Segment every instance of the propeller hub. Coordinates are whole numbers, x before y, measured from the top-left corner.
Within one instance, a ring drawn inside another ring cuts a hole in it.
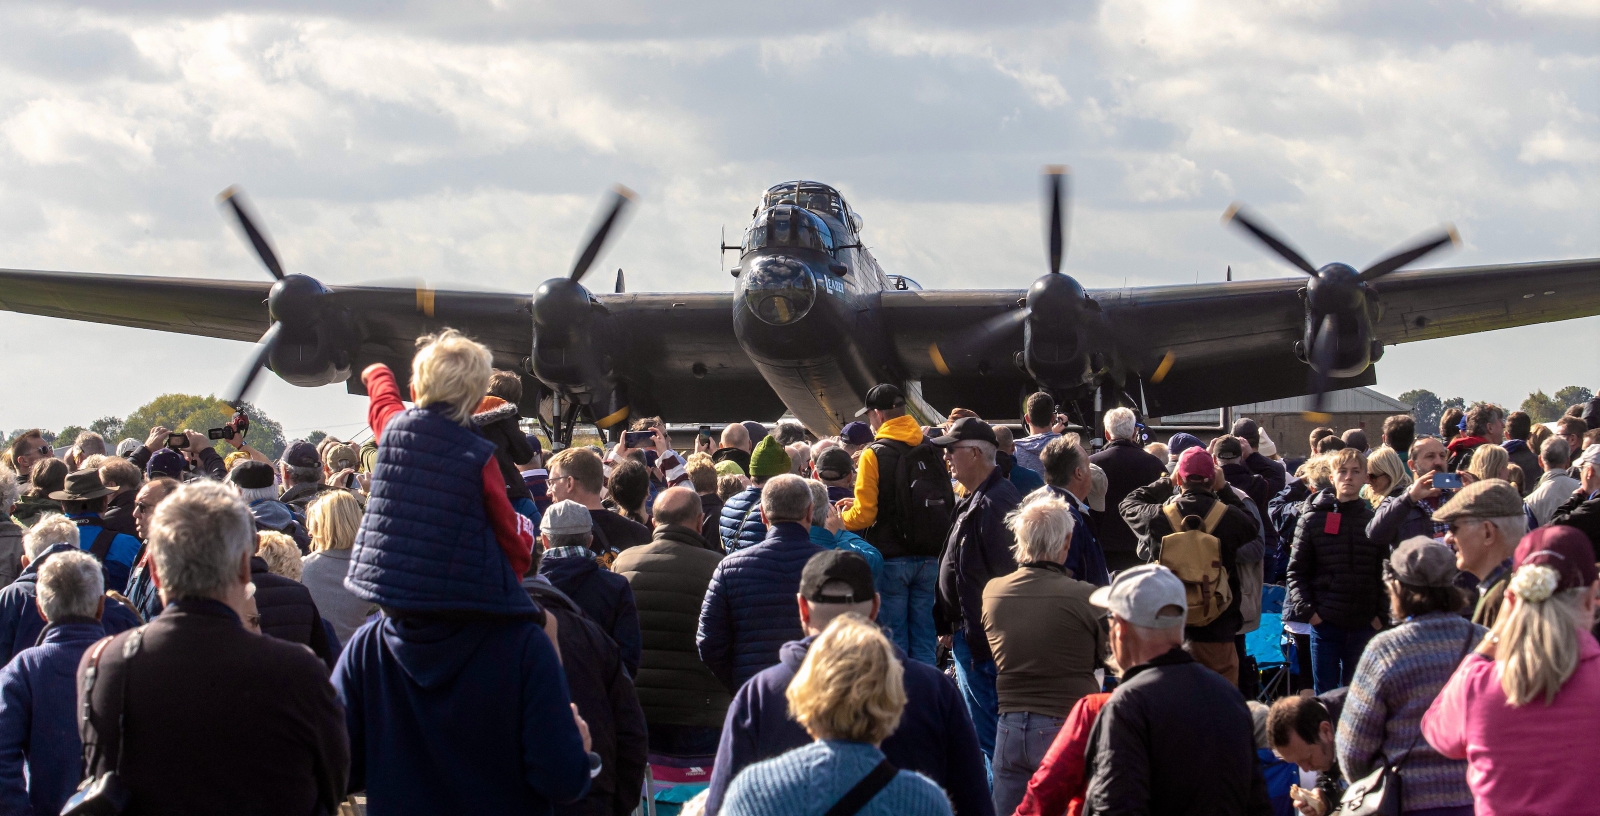
[[[1074,278],[1065,274],[1046,274],[1035,281],[1028,290],[1025,301],[1030,317],[1037,316],[1046,320],[1058,314],[1075,312],[1081,309],[1087,297],[1085,290]]]
[[[1364,302],[1365,285],[1359,278],[1359,274],[1354,268],[1342,263],[1330,263],[1320,268],[1308,286],[1308,298],[1313,310],[1320,313],[1341,312],[1356,308]]]
[[[533,317],[536,325],[547,330],[557,327],[568,327],[586,320],[589,312],[590,296],[588,290],[579,283],[568,278],[553,278],[541,284],[534,294],[533,303]]]
[[[316,280],[306,275],[290,274],[275,282],[268,295],[268,308],[272,320],[298,327],[314,324],[320,316],[322,306],[320,297],[330,292]]]

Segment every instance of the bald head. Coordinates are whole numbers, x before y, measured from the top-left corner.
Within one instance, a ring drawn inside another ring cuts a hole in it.
[[[720,445],[724,448],[737,448],[750,453],[753,449],[748,430],[741,424],[735,423],[725,427],[720,438]]]
[[[702,513],[700,497],[691,489],[686,487],[673,487],[661,492],[657,497],[653,507],[653,518],[658,525],[677,525],[698,529],[701,523]]]

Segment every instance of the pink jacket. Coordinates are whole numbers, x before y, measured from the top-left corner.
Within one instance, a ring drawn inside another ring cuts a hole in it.
[[[1467,656],[1422,718],[1423,737],[1444,757],[1469,760],[1467,778],[1479,815],[1600,813],[1600,798],[1595,789],[1595,771],[1600,765],[1600,645],[1590,633],[1581,633],[1579,666],[1549,706],[1541,700],[1516,708],[1509,707],[1501,688],[1498,663],[1475,654]]]

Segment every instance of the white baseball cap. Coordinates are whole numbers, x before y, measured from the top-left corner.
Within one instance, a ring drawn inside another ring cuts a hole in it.
[[[1145,564],[1120,572],[1110,586],[1096,589],[1090,598],[1090,603],[1097,607],[1108,610],[1117,617],[1134,625],[1152,629],[1166,629],[1184,625],[1187,617],[1187,604],[1186,591],[1182,582],[1171,570],[1158,564]]]

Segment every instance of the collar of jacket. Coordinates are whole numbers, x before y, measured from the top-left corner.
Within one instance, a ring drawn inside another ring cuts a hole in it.
[[[1117,439],[1111,441],[1106,444],[1104,449],[1116,447],[1127,447],[1142,450],[1138,443],[1130,439]]]
[[[1070,573],[1064,565],[1058,562],[1044,561],[1028,562],[1019,564],[1019,567],[1038,569],[1051,571],[1070,576]]]
[[[1135,666],[1127,671],[1121,679],[1120,684],[1125,684],[1138,674],[1149,669],[1195,662],[1193,657],[1180,646],[1175,646],[1171,650],[1144,663]]]
[[[47,623],[38,640],[38,644],[93,642],[105,637],[106,633],[101,622],[93,618],[78,616],[70,616]],[[108,599],[107,603],[117,603]]]
[[[706,549],[708,549],[704,538],[698,531],[685,526],[673,524],[663,524],[656,527],[653,533],[652,541],[666,541]]]
[[[171,614],[181,614],[196,615],[206,617],[231,619],[235,623],[242,626],[238,615],[233,609],[223,602],[210,598],[197,598],[178,598],[167,603],[160,617],[165,617]]]
[[[518,408],[515,404],[507,402],[497,397],[485,397],[478,407],[478,411],[474,413],[472,418],[474,422],[481,426],[516,416]]]
[[[80,512],[82,513],[65,514],[67,518],[73,521],[79,526],[97,526],[101,518],[98,513],[90,512]]]
[[[893,418],[883,423],[875,434],[875,439],[888,439],[901,442],[913,446],[921,444],[923,437],[921,426],[917,423],[916,419],[909,415]]]
[[[806,527],[798,522],[781,521],[769,526],[762,544],[803,542],[807,544],[811,543],[809,531]]]
[[[542,609],[553,608],[581,614],[581,610],[572,599],[556,587],[543,575],[525,578],[522,582],[522,586],[528,593],[531,599]]]
[[[270,567],[266,561],[260,555],[252,555],[250,560],[251,566],[251,571],[252,575],[263,573],[270,573]]]
[[[1001,468],[997,465],[991,471],[987,477],[981,482],[977,488],[973,490],[965,497],[961,500],[960,504],[969,504],[988,491],[997,483],[1006,479],[1005,475],[1001,472]]]

